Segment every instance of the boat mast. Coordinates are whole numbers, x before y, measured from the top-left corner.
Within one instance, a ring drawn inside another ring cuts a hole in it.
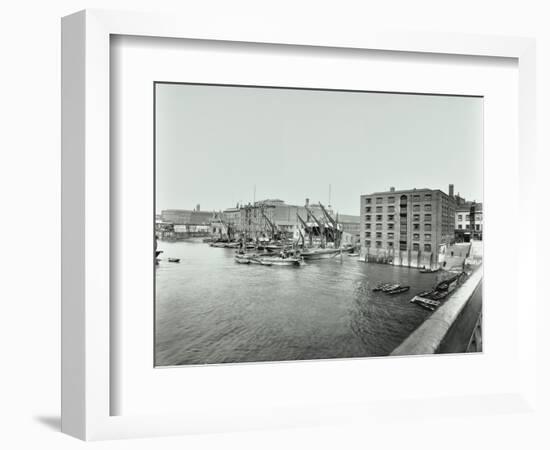
[[[221,210],[218,214],[218,219],[222,225],[225,230],[229,241],[231,240],[230,231],[229,226],[225,223],[223,219],[222,220],[223,214]]]
[[[321,223],[306,205],[306,211],[307,209],[309,215],[313,218],[318,227],[319,227],[321,235],[321,248],[325,248],[325,242],[326,240],[324,234],[324,224]]]
[[[297,211],[296,214],[297,218],[304,228],[305,231],[309,233],[309,228],[307,225],[299,215]],[[302,247],[305,248],[306,248],[305,242],[305,238],[300,227],[297,227],[302,241]]]
[[[301,217],[297,212],[297,218],[304,228],[304,230],[308,233],[310,248],[312,245],[312,241],[311,243],[312,235],[312,231],[305,221],[301,218]],[[305,249],[305,240],[303,243]]]
[[[337,221],[334,220],[330,215],[323,205],[319,202],[319,205],[325,216],[329,222],[332,227],[332,236],[334,241],[335,247],[339,247],[339,241],[338,237],[339,231],[337,225]]]
[[[342,235],[343,231],[339,230],[338,226],[339,218],[339,216],[337,212],[336,214],[335,223],[338,240],[337,247],[341,247],[342,239]]]
[[[302,243],[302,247],[305,248],[305,238],[300,228],[298,228],[299,233],[300,237],[300,238],[298,241],[299,243],[299,240],[301,239]]]
[[[267,216],[262,207],[261,212],[267,224],[270,226],[271,230],[272,237],[270,238],[273,240],[275,240],[276,231],[276,227],[275,226],[272,222]]]

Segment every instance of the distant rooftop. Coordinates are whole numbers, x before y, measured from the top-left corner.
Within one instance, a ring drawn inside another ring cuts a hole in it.
[[[168,213],[170,214],[187,213],[192,212],[209,214],[213,214],[213,211],[207,211],[192,209],[163,209],[160,215]]]
[[[413,189],[397,190],[393,190],[381,191],[368,194],[362,194],[362,196],[382,195],[391,194],[409,194],[417,192],[427,192],[425,191],[434,192],[440,192],[447,196],[449,196],[449,194],[445,192],[440,189],[420,188],[411,188]]]
[[[258,204],[285,204],[285,201],[280,199],[264,199],[266,200],[262,200],[255,202]]]
[[[467,202],[462,203],[456,207],[456,211],[459,212],[465,212],[465,211],[469,212],[471,207],[471,205],[475,202],[469,201],[465,201]],[[483,209],[483,204],[481,203],[477,203],[476,201],[475,206],[475,211],[482,211]]]

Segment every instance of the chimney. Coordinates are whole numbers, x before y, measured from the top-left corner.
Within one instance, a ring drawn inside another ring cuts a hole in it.
[[[393,186],[390,187],[390,192],[395,192],[395,187]]]
[[[196,211],[199,212],[200,212],[200,204],[197,204],[196,207]]]
[[[452,198],[454,198],[454,184],[449,184],[449,196]]]
[[[306,198],[305,201],[305,205],[308,206],[309,206],[309,198]]]

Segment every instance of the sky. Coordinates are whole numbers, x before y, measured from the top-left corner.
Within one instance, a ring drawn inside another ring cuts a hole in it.
[[[455,192],[469,200],[483,201],[483,98],[356,92],[165,84],[156,84],[156,213],[164,209],[192,209],[199,203],[202,210],[222,210],[240,203],[256,200],[279,198],[290,204],[303,205],[307,197],[312,202],[329,203],[329,184],[331,193],[330,205],[339,213],[359,215],[360,195],[390,189],[433,188],[448,192],[448,184],[454,184]]]

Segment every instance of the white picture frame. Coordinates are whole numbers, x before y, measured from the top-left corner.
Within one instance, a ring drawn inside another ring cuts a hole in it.
[[[256,414],[256,421],[228,420],[223,426],[223,413],[217,423],[206,413],[190,414],[111,415],[111,392],[114,388],[110,375],[111,353],[110,288],[110,220],[110,115],[110,36],[115,35],[193,39],[250,43],[281,44],[340,49],[364,49],[386,51],[513,58],[518,60],[519,86],[519,145],[520,151],[519,180],[518,211],[527,223],[535,225],[534,188],[531,179],[535,163],[535,45],[533,39],[449,34],[425,34],[372,31],[314,35],[306,29],[281,29],[257,22],[235,28],[229,23],[221,22],[212,27],[187,17],[169,15],[87,10],[65,17],[62,23],[62,126],[62,431],[85,440],[169,435],[185,433],[243,429],[302,424],[320,421],[320,416],[308,416],[315,406],[298,409],[281,408],[272,414]],[[523,308],[518,311],[518,327],[521,332],[519,356],[521,363],[519,381],[513,390],[488,398],[476,395],[477,407],[487,413],[498,412],[504,403],[519,412],[536,402],[536,354],[535,349],[536,297],[535,286],[527,286],[522,297]],[[331,414],[321,413],[326,421],[352,417],[370,417],[376,414],[374,405],[342,403],[333,407]],[[536,261],[534,246],[525,246],[518,250],[520,260]],[[446,399],[446,406],[464,414],[471,413],[471,407]],[[530,278],[526,266],[518,266],[518,280]],[[413,412],[420,404],[412,401],[407,407]],[[376,407],[385,410],[389,408],[377,400]]]

